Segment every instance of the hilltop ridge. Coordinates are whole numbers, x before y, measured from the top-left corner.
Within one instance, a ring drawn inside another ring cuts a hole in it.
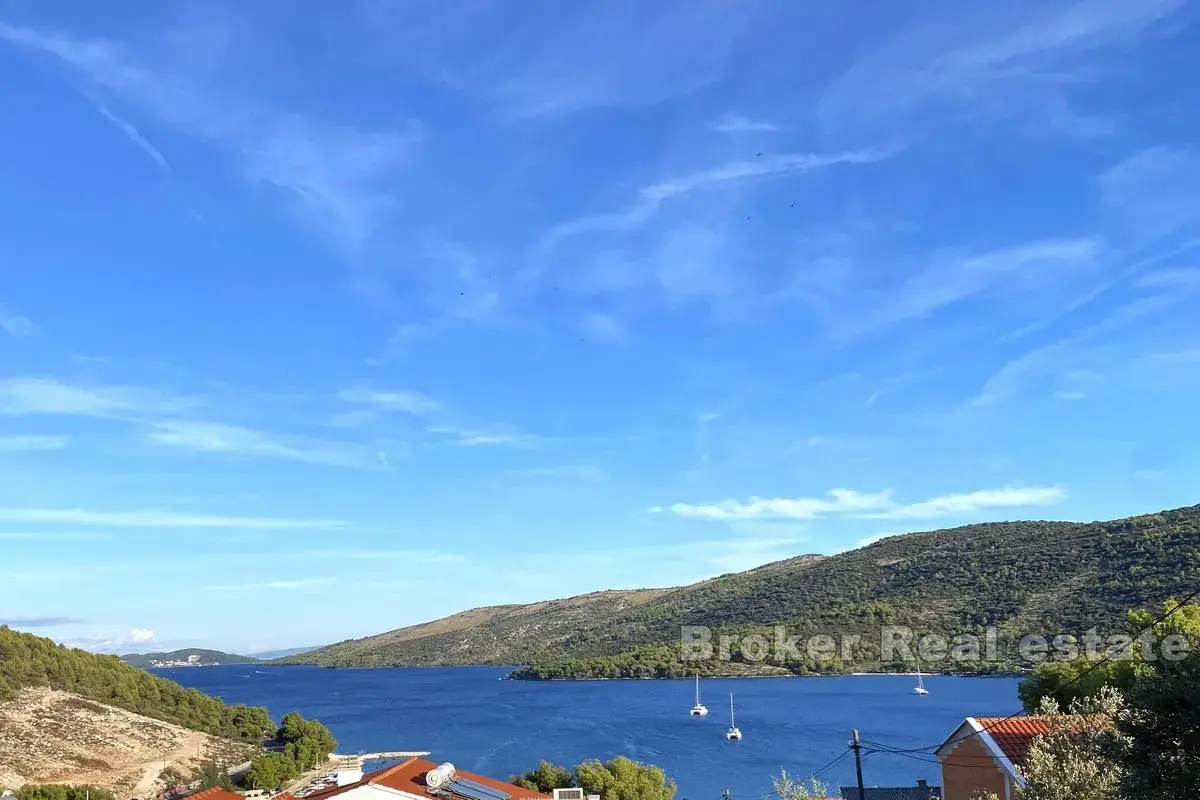
[[[882,625],[904,625],[948,635],[994,627],[1003,632],[1081,632],[1096,625],[1120,627],[1129,609],[1156,605],[1200,582],[1200,505],[1110,521],[1088,522],[1022,521],[978,524],[898,535],[834,556],[802,555],[681,587],[593,593],[538,603],[472,609],[434,621],[330,645],[273,663],[303,663],[337,667],[478,664],[532,665],[520,677],[611,677],[684,674],[677,657],[681,625],[702,625],[718,631],[746,632],[780,623],[799,633],[877,634]],[[686,669],[744,675],[747,665],[708,663]],[[787,671],[806,671],[812,664],[790,664]],[[877,662],[855,664],[858,669],[881,668]],[[834,664],[823,668],[838,670],[850,665]]]

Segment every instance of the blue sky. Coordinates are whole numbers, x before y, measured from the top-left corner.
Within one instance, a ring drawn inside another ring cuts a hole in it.
[[[676,584],[804,552],[837,553],[882,534],[1012,518],[1104,519],[1196,503],[1200,356],[1200,170],[1196,11],[1179,0],[853,4],[694,0],[576,2],[134,2],[49,4],[17,0],[0,13],[0,175],[0,574],[5,622],[103,650],[203,644],[242,650],[315,644],[385,630],[481,604],[526,601],[602,588]]]

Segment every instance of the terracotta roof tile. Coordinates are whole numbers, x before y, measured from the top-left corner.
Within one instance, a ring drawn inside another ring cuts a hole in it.
[[[241,795],[214,786],[200,791],[189,796],[185,800],[245,800]]]
[[[1035,737],[1049,733],[1050,729],[1045,717],[1033,716],[1022,716],[1009,719],[994,717],[976,717],[975,719],[1014,765],[1021,766],[1026,762]]]

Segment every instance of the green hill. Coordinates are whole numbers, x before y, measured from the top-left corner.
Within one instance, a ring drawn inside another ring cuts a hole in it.
[[[265,708],[227,705],[218,700],[123,662],[115,656],[99,655],[58,645],[51,640],[0,626],[0,699],[5,699],[24,687],[50,687],[177,725],[231,739],[256,743],[275,730]]]
[[[257,663],[259,659],[207,649],[189,648],[168,652],[159,652],[143,654],[131,654],[120,656],[121,660],[136,667],[147,668],[190,663],[196,666],[209,666],[227,664]]]
[[[1200,505],[1120,520],[1085,523],[1035,521],[980,524],[891,537],[860,549],[830,557],[802,556],[679,588],[599,593],[533,604],[484,608],[363,639],[349,640],[281,661],[332,666],[366,666],[481,663],[533,665],[518,677],[608,677],[825,670],[889,669],[869,646],[856,647],[849,662],[801,659],[778,664],[710,661],[684,665],[677,660],[681,625],[709,626],[718,635],[769,632],[772,625],[783,624],[795,635],[858,635],[877,642],[882,626],[909,626],[921,634],[979,634],[994,626],[1005,643],[1025,634],[1080,634],[1093,627],[1115,633],[1123,631],[1128,609],[1155,606],[1170,597],[1184,595],[1200,582]],[[983,671],[1018,667],[1018,660],[972,667]]]

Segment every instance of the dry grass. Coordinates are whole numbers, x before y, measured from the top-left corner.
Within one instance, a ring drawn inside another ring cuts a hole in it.
[[[211,759],[231,764],[246,758],[249,748],[52,689],[25,688],[10,700],[0,704],[0,783],[11,788],[27,783],[85,783],[113,789],[119,798],[151,795],[157,787],[156,779],[165,767],[172,767],[187,775],[202,761]]]

